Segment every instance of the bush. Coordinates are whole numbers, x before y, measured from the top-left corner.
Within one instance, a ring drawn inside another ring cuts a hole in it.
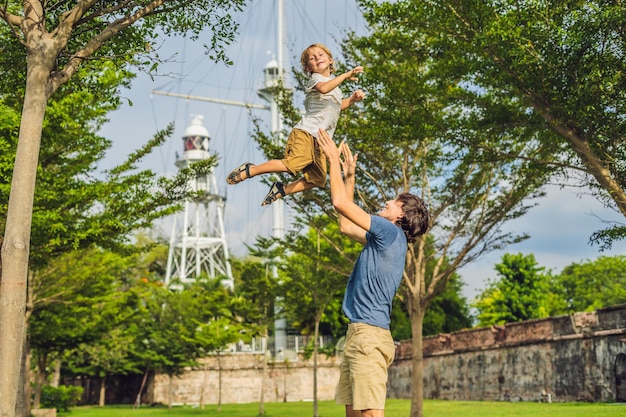
[[[58,412],[68,412],[70,407],[76,405],[82,396],[83,388],[78,386],[66,386],[62,385],[57,387],[46,385],[42,387],[41,398],[41,408],[56,408]]]

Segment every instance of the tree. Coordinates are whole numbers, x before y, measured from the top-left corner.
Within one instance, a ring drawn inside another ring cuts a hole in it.
[[[107,300],[115,290],[114,280],[129,266],[129,259],[110,252],[94,249],[71,252],[49,263],[47,267],[31,275],[29,286],[28,308],[29,314],[25,317],[28,333],[27,358],[32,348],[37,359],[37,374],[33,407],[38,408],[41,390],[46,380],[49,359],[54,358],[60,360],[67,351],[82,343],[91,343],[99,339],[111,329],[106,310]]]
[[[466,137],[465,144],[476,152],[488,152],[498,158],[529,160],[556,170],[570,180],[576,180],[579,186],[588,188],[601,202],[626,216],[626,149],[623,138],[626,134],[626,62],[623,58],[626,47],[624,28],[626,13],[623,3],[609,0],[562,1],[499,1],[483,2],[450,0],[444,1],[423,1],[405,0],[393,5],[377,5],[374,0],[361,1],[373,15],[385,14],[385,24],[396,24],[395,30],[410,30],[429,42],[433,69],[441,79],[457,79],[458,95],[448,102],[449,106],[463,105],[476,110],[465,113],[465,118],[473,118],[489,135],[478,141]],[[626,235],[626,224],[612,225],[591,235],[591,241],[605,248]],[[514,133],[533,138],[525,148],[502,146],[502,142],[488,139]],[[427,52],[417,45],[412,53]],[[551,158],[544,158],[544,152],[551,153]]]
[[[122,226],[146,217],[144,213],[136,217],[124,212],[114,203],[125,200],[124,205],[128,205],[127,195],[120,193],[120,189],[151,188],[155,185],[154,174],[147,172],[134,172],[132,178],[125,174],[133,168],[138,156],[125,162],[126,170],[121,167],[96,179],[96,165],[110,146],[110,141],[95,133],[104,121],[106,114],[118,105],[120,88],[131,78],[130,74],[111,65],[104,64],[98,67],[98,75],[93,77],[88,87],[72,82],[65,85],[57,92],[56,100],[48,103],[47,114],[41,136],[47,145],[40,151],[39,165],[40,169],[33,202],[33,214],[29,261],[29,268],[36,269],[45,266],[46,262],[69,251],[95,244],[117,247],[126,237],[111,233],[114,228],[120,230]],[[16,154],[17,138],[20,122],[19,112],[23,103],[16,98],[22,96],[23,86],[12,86],[11,94],[6,90],[0,91],[0,101],[3,115],[7,116],[0,127],[0,145],[3,151],[0,157],[0,189],[0,227],[5,230],[12,174]],[[135,202],[160,201],[154,198],[147,200],[138,193],[134,193]],[[119,219],[116,225],[107,214],[119,214]],[[103,210],[94,210],[95,207],[107,207]],[[95,232],[95,223],[100,231]],[[141,211],[139,204],[135,209]]]
[[[142,303],[148,283],[156,283],[162,280],[167,253],[167,246],[154,241],[144,234],[137,234],[135,238],[137,246],[143,250],[128,257],[121,258],[108,250],[105,254],[114,259],[119,258],[125,261],[125,268],[115,268],[116,263],[110,262],[103,263],[106,274],[87,270],[82,274],[86,280],[99,281],[106,276],[113,276],[114,280],[108,293],[104,297],[99,297],[98,308],[91,309],[97,313],[97,320],[106,325],[100,327],[100,332],[88,341],[84,340],[74,348],[64,351],[63,357],[67,362],[66,375],[86,375],[98,377],[100,381],[100,390],[99,405],[104,407],[107,385],[107,378],[112,375],[123,375],[142,372],[141,364],[135,359],[139,356],[135,350],[139,344],[136,342],[142,333],[137,324],[138,312],[142,311]],[[95,303],[95,299],[90,297],[83,301]],[[64,303],[71,304],[73,300],[69,299]],[[77,338],[71,346],[76,346]]]
[[[498,274],[498,278],[489,282],[486,289],[481,292],[473,306],[478,310],[477,318],[479,326],[500,325],[512,322],[516,322],[539,318],[549,317],[549,285],[550,275],[545,273],[544,268],[537,265],[533,254],[526,255],[519,254],[504,254],[500,262],[494,266]]]
[[[285,258],[284,271],[286,278],[283,284],[285,306],[287,315],[293,321],[301,323],[312,323],[313,343],[313,416],[318,417],[317,380],[317,372],[319,349],[320,323],[326,310],[331,302],[341,296],[351,270],[352,265],[346,257],[335,249],[338,247],[347,252],[351,251],[356,245],[347,238],[340,235],[337,223],[333,222],[329,223],[326,219],[316,219],[313,225],[327,224],[322,230],[312,227],[306,234],[292,233],[286,244],[287,254]]]
[[[26,78],[20,127],[2,247],[2,278],[0,282],[0,317],[2,341],[0,345],[0,366],[3,370],[0,386],[0,414],[14,416],[24,327],[23,322],[33,202],[43,124],[47,103],[60,87],[79,72],[81,66],[89,67],[91,63],[103,59],[122,64],[154,42],[156,31],[160,29],[166,33],[191,33],[196,36],[200,30],[209,30],[213,35],[208,49],[216,52],[216,59],[224,59],[222,45],[231,41],[236,28],[227,12],[241,8],[244,0],[200,0],[192,2],[176,0],[155,0],[143,2],[110,3],[98,1],[70,3],[61,8],[55,3],[44,3],[28,0],[22,3],[9,0],[0,10],[0,16],[24,49],[26,58]]]
[[[172,291],[163,286],[162,282],[148,280],[137,282],[138,291],[142,295],[138,299],[137,308],[132,324],[135,337],[131,351],[133,355],[132,359],[146,376],[150,371],[157,371],[168,375],[170,380],[184,372],[187,367],[197,366],[200,358],[212,353],[218,354],[229,344],[248,337],[251,326],[243,322],[240,312],[246,309],[246,301],[233,295],[231,290],[223,285],[220,278],[211,279],[204,277],[200,277],[192,284],[183,287],[178,291]],[[172,407],[171,388],[167,406]],[[141,391],[137,398],[141,398]]]
[[[70,365],[72,374],[87,375],[99,377],[100,384],[98,405],[104,408],[106,401],[106,394],[108,377],[112,375],[125,375],[129,373],[137,373],[140,371],[136,367],[134,362],[128,358],[132,357],[130,350],[133,345],[134,335],[130,332],[131,326],[122,326],[118,325],[103,335],[99,340],[89,343],[84,343],[80,345],[72,352],[68,355],[72,361]]]
[[[414,29],[412,20],[404,20],[410,15],[399,5],[382,5],[368,18],[376,30],[369,36],[350,40],[346,45],[346,54],[353,63],[368,62],[368,69],[360,82],[368,92],[363,111],[341,118],[348,141],[359,155],[358,194],[367,210],[375,211],[374,207],[406,190],[419,195],[428,203],[430,218],[430,231],[409,248],[404,278],[405,300],[411,321],[413,371],[411,417],[423,416],[423,325],[426,312],[435,298],[445,290],[447,284],[459,268],[489,252],[523,240],[527,236],[501,232],[503,224],[524,214],[530,207],[525,200],[542,195],[541,187],[550,172],[540,168],[535,171],[533,162],[496,160],[488,153],[474,152],[463,144],[467,141],[499,140],[513,152],[523,148],[530,137],[508,136],[493,138],[472,123],[460,124],[469,108],[451,105],[451,100],[461,92],[457,85],[459,80],[441,80],[434,66],[435,55],[431,55],[429,38]]]
[[[144,301],[143,310],[138,314],[140,331],[136,340],[138,346],[134,349],[138,354],[138,360],[146,371],[160,371],[169,376],[170,380],[175,376],[181,374],[186,367],[195,365],[195,360],[199,354],[199,346],[195,341],[199,312],[194,309],[197,303],[189,303],[191,295],[189,291],[184,290],[180,292],[167,290],[160,282],[147,283],[149,295]],[[168,398],[168,407],[172,407],[171,388]]]
[[[602,256],[594,260],[589,260],[585,262],[573,263],[565,267],[560,274],[553,275],[551,290],[559,302],[551,314],[570,314],[575,312],[590,311],[619,304],[626,303],[626,256]]]
[[[279,278],[274,275],[272,269],[274,259],[273,240],[259,237],[254,246],[249,248],[251,258],[240,263],[234,262],[233,269],[239,270],[238,279],[235,284],[235,294],[249,301],[249,309],[242,313],[246,323],[256,326],[260,335],[267,340],[269,339],[269,328],[276,318],[282,314],[275,310],[275,302],[279,292]],[[265,415],[264,397],[267,368],[267,356],[264,356],[261,383],[258,416]]]
[[[89,90],[70,82],[57,92],[57,100],[50,103],[42,136],[48,145],[41,150],[40,171],[33,203],[33,232],[31,236],[29,264],[29,290],[26,302],[25,326],[32,312],[34,298],[38,297],[33,281],[49,263],[73,251],[100,246],[123,253],[142,251],[145,246],[129,244],[129,234],[138,228],[148,226],[152,221],[176,210],[176,201],[186,194],[185,187],[188,176],[193,174],[195,167],[182,175],[170,179],[158,178],[151,171],[136,171],[135,164],[148,152],[168,137],[168,130],[159,133],[142,148],[101,178],[95,174],[96,164],[110,145],[109,141],[95,134],[108,110],[115,107],[117,90],[128,79],[128,73],[103,64],[97,76],[93,77]],[[19,128],[19,118],[13,108],[19,104],[8,94],[2,105],[5,117],[0,127],[0,146],[7,151],[0,154],[0,177],[6,180],[0,182],[0,188],[7,191],[0,194],[0,225],[6,219],[11,173],[17,138],[11,133]],[[19,413],[29,402],[19,406]],[[106,100],[95,100],[101,94]],[[22,373],[28,368],[26,362]],[[29,360],[28,351],[24,359]]]
[[[218,361],[219,382],[218,387],[218,411],[221,411],[222,376],[221,365],[221,353],[227,346],[240,340],[247,340],[254,331],[255,326],[244,321],[242,313],[249,310],[249,301],[244,297],[235,295],[232,290],[224,286],[221,279],[199,279],[197,283],[184,292],[193,298],[192,304],[197,315],[193,320],[196,326],[195,334],[188,340],[199,345],[199,355],[216,354]],[[204,407],[203,394],[200,407]],[[203,385],[202,395],[206,389]],[[205,368],[205,382],[207,372]]]
[[[472,318],[469,310],[470,307],[466,299],[462,295],[462,282],[458,273],[449,279],[444,291],[434,298],[426,312],[424,317],[423,330],[423,335],[427,336],[458,331],[469,328],[473,326]],[[391,329],[394,340],[408,340],[412,338],[410,316],[407,310],[407,305],[402,294],[394,299],[394,305],[392,310]]]

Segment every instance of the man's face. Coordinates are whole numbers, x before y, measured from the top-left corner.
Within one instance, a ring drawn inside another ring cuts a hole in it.
[[[397,200],[390,200],[386,202],[384,207],[379,214],[381,217],[385,218],[394,223],[399,219],[403,217],[404,213],[402,207],[402,203]]]

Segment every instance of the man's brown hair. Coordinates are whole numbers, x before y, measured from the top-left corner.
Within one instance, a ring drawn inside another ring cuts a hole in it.
[[[423,235],[427,230],[429,226],[429,216],[428,211],[424,202],[421,198],[409,193],[402,193],[397,197],[397,201],[401,202],[404,215],[401,219],[397,220],[396,223],[405,233],[408,243],[412,243],[416,241],[417,237]]]

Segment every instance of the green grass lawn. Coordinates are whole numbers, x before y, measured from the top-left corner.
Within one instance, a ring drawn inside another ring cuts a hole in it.
[[[437,401],[427,400],[424,406],[424,417],[514,417],[521,416],[544,417],[626,417],[626,404],[546,403]],[[192,407],[175,407],[171,408],[143,406],[139,409],[134,409],[130,406],[84,407],[73,408],[69,414],[63,414],[68,417],[183,417],[194,416],[247,417],[257,417],[259,408],[258,403],[248,404],[225,404],[218,413],[216,404],[207,405],[204,410]],[[265,417],[302,417],[313,416],[313,404],[309,402],[291,402],[287,403],[265,403]],[[405,417],[409,416],[410,400],[387,400],[385,417]],[[331,401],[321,401],[319,405],[319,417],[344,417],[344,408]]]

